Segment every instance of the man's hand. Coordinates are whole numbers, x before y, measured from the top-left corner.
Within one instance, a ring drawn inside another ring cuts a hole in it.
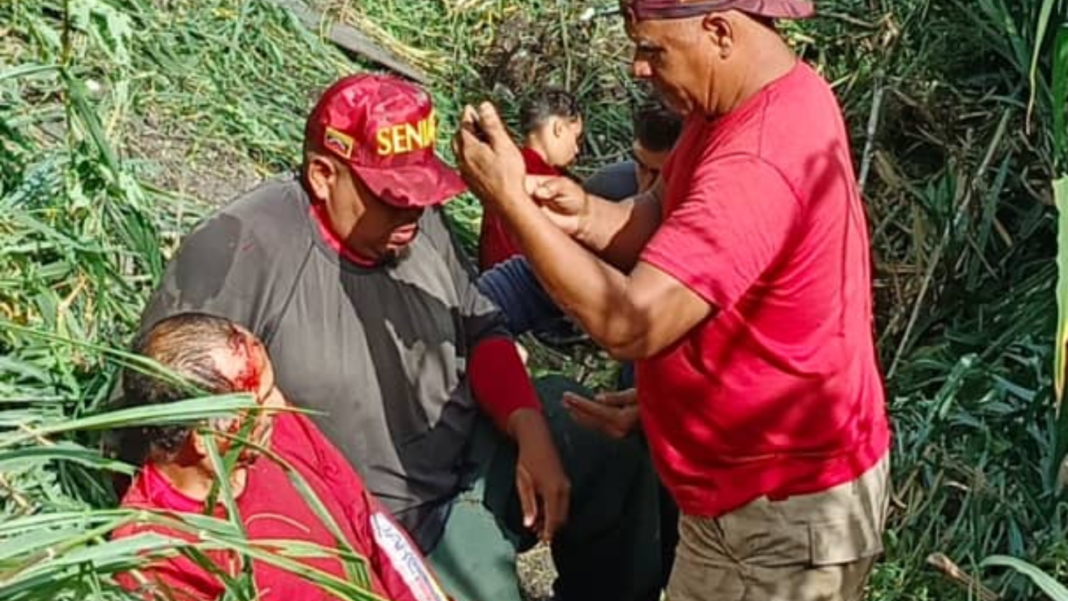
[[[639,411],[636,390],[632,388],[624,391],[600,394],[596,395],[595,400],[590,400],[571,393],[565,393],[563,399],[564,406],[574,420],[586,427],[600,431],[610,437],[620,439],[629,435],[640,426]]]
[[[520,150],[513,141],[493,105],[484,101],[477,110],[469,105],[464,108],[459,129],[453,139],[453,148],[461,175],[473,193],[487,206],[500,209],[508,204],[528,197],[524,184],[526,169]]]
[[[530,409],[519,409],[512,414],[508,421],[508,432],[516,440],[519,451],[516,469],[516,485],[523,512],[523,522],[525,527],[536,530],[540,539],[548,542],[567,519],[570,499],[570,483],[562,467],[546,421],[540,412]]]
[[[526,181],[527,191],[541,207],[544,214],[561,230],[573,238],[580,239],[590,219],[590,198],[584,189],[575,181],[567,177],[527,176]]]

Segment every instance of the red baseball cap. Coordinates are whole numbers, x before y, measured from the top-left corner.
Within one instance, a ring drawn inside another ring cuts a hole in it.
[[[359,74],[343,78],[325,91],[309,117],[305,132],[306,142],[313,148],[334,154],[346,162],[354,173],[371,192],[388,204],[402,208],[424,207],[442,204],[467,189],[463,180],[435,155],[436,119],[430,95],[416,86],[398,78],[373,74]]]
[[[798,19],[812,16],[816,12],[812,2],[805,0],[621,0],[622,7],[629,18],[637,21],[695,17],[709,12],[735,10],[754,15],[772,18]]]

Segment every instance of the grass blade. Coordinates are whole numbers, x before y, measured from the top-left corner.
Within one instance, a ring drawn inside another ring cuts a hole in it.
[[[1037,567],[1025,561],[1009,556],[995,555],[986,559],[981,563],[981,567],[1002,567],[1009,568],[1027,577],[1053,601],[1068,601],[1068,589]]]

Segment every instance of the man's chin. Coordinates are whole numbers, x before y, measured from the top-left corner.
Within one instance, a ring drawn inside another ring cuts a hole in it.
[[[388,266],[394,266],[398,265],[409,258],[411,254],[411,244],[405,244],[407,245],[396,247],[388,247],[382,255],[381,264]]]

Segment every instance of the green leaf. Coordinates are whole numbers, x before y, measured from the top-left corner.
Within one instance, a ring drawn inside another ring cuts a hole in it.
[[[1053,187],[1055,204],[1059,213],[1058,224],[1058,249],[1057,253],[1058,281],[1056,294],[1058,311],[1058,318],[1054,354],[1054,378],[1055,400],[1059,410],[1064,395],[1066,361],[1068,362],[1066,355],[1068,340],[1068,176],[1053,182]]]
[[[1036,32],[1033,43],[1032,54],[1030,62],[1029,74],[1030,96],[1028,106],[1028,114],[1033,108],[1038,90],[1037,81],[1038,69],[1045,36],[1051,21],[1054,6],[1059,0],[1043,0],[1039,13],[1036,25]]]
[[[121,461],[117,461],[102,457],[100,453],[71,443],[60,443],[53,446],[38,446],[8,451],[0,451],[0,473],[15,467],[24,467],[28,464],[36,462],[47,462],[55,460],[75,462],[90,468],[132,475],[135,471],[134,467]]]
[[[65,432],[84,430],[112,429],[137,425],[153,424],[155,425],[188,423],[207,419],[234,416],[239,410],[252,410],[258,407],[250,394],[232,394],[159,405],[141,406],[83,418],[42,425],[27,432],[12,435],[0,436],[0,448],[9,447],[32,440]]]
[[[987,558],[981,563],[981,567],[993,567],[991,566],[1010,568],[1027,577],[1047,596],[1054,601],[1068,601],[1068,588],[1058,582],[1051,576],[1047,574],[1037,567],[1025,561],[1010,556],[996,555]]]
[[[1068,23],[1064,23],[1059,28],[1054,42],[1052,66],[1052,85],[1053,103],[1052,110],[1054,154],[1054,163],[1062,169],[1068,170],[1068,126],[1066,114],[1068,110]]]

